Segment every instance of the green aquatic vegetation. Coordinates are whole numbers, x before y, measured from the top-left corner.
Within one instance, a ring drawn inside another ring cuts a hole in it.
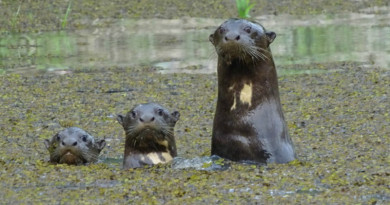
[[[12,31],[18,31],[17,25],[20,11],[21,6],[22,2],[20,2],[20,3],[17,10],[13,16],[12,17],[10,23],[11,21],[11,25]]]
[[[322,70],[338,69],[338,72],[295,75],[285,75],[279,78],[280,96],[290,135],[295,143],[298,159],[286,164],[270,164],[266,166],[245,165],[224,160],[216,162],[221,165],[229,164],[230,168],[224,171],[202,171],[191,169],[173,169],[169,163],[152,167],[125,170],[121,169],[124,141],[124,130],[115,120],[116,114],[127,112],[134,104],[157,100],[168,108],[180,110],[181,116],[175,129],[179,157],[192,158],[210,153],[211,141],[211,130],[215,105],[217,82],[216,75],[188,74],[159,74],[149,67],[125,68],[114,67],[92,70],[78,69],[63,75],[52,73],[33,73],[7,74],[0,76],[0,110],[2,114],[0,121],[0,182],[0,197],[3,203],[94,203],[104,204],[145,203],[188,204],[206,203],[213,204],[237,203],[292,204],[298,201],[302,204],[372,203],[385,204],[389,202],[388,175],[390,132],[388,112],[390,106],[388,102],[390,77],[390,72],[372,67],[367,68],[351,63],[299,65],[277,68],[288,70],[315,68]],[[67,126],[79,126],[98,138],[106,138],[107,144],[100,156],[102,162],[83,166],[53,165],[48,163],[49,155],[42,142]],[[122,92],[109,92],[114,89]]]
[[[68,17],[71,10],[72,0],[70,0],[68,4],[68,6],[65,14],[62,20],[61,26],[63,28],[61,29],[65,29],[68,22]]]
[[[119,0],[114,2],[100,0],[96,1],[89,0],[77,1],[77,6],[73,5],[72,10],[72,20],[67,19],[66,27],[72,29],[77,29],[103,27],[111,26],[117,19],[128,18],[134,19],[143,18],[165,18],[167,19],[191,17],[219,18],[225,19],[237,15],[237,11],[236,2],[223,0],[200,0],[196,1],[174,0],[158,0],[129,1]],[[280,0],[276,1],[258,0],[256,3],[256,8],[251,11],[253,16],[283,14],[290,14],[299,16],[303,15],[330,14],[350,12],[365,12],[364,9],[371,8],[384,8],[388,6],[388,2],[383,0],[371,1],[341,0],[318,1],[298,0]],[[69,8],[69,1],[58,0],[54,0],[49,3],[45,1],[24,1],[20,8],[18,19],[14,25],[15,31],[22,32],[34,32],[63,29],[62,25],[64,14],[63,10],[57,8]],[[8,33],[12,28],[12,19],[21,1],[5,1],[0,1],[0,12],[3,16],[0,19],[0,33]],[[368,9],[368,12],[375,12],[375,9]]]
[[[236,0],[236,4],[239,17],[242,18],[248,18],[250,17],[249,13],[251,9],[252,9],[255,4],[256,3],[251,3],[250,0]]]

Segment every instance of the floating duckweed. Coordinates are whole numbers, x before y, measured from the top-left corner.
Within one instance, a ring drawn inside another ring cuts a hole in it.
[[[180,111],[182,115],[175,129],[179,157],[190,158],[210,154],[212,125],[216,94],[215,75],[189,74],[162,75],[136,68],[106,68],[105,72],[70,72],[64,75],[57,75],[53,73],[35,74],[27,73],[6,75],[0,79],[0,99],[2,116],[0,120],[1,139],[0,144],[0,158],[1,172],[0,197],[3,203],[112,203],[116,204],[131,203],[170,203],[183,204],[206,203],[261,203],[290,204],[299,201],[305,204],[317,202],[326,204],[343,203],[388,203],[390,195],[388,189],[388,156],[390,120],[386,114],[390,108],[388,101],[390,78],[390,71],[373,68],[366,69],[355,63],[332,63],[315,66],[324,70],[338,68],[338,72],[320,74],[285,76],[279,82],[281,99],[289,127],[289,132],[295,144],[298,159],[286,164],[271,164],[264,166],[237,163],[221,159],[213,162],[222,166],[229,164],[229,168],[222,171],[204,171],[192,169],[173,169],[169,164],[128,170],[121,170],[124,145],[124,130],[115,120],[117,114],[126,112],[135,104],[153,100]],[[53,165],[48,163],[48,153],[42,141],[68,125],[77,126],[105,138],[109,145],[102,151],[100,163],[83,166]],[[112,88],[119,88],[125,85],[128,89],[123,93],[106,93]],[[174,86],[164,87],[160,82],[168,82]],[[145,79],[154,79],[146,84]],[[171,92],[179,93],[172,97]],[[116,159],[111,161],[103,159]]]

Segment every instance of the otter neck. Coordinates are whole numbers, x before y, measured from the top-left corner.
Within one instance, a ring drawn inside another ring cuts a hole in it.
[[[220,58],[218,64],[218,98],[217,107],[224,110],[236,111],[245,110],[251,110],[251,108],[255,108],[264,101],[272,98],[278,102],[280,102],[278,89],[277,76],[274,63],[271,56],[269,60],[254,64],[246,64],[238,60],[232,60],[231,62],[227,62]]]
[[[146,133],[126,133],[125,148],[125,155],[129,154],[130,153],[139,153],[160,152],[172,152],[169,150],[168,143],[169,145],[168,139],[174,138],[172,135],[168,134],[164,134],[164,132],[159,130],[157,131],[153,131]]]

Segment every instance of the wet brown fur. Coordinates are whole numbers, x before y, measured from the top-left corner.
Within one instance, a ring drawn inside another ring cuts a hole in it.
[[[286,125],[281,107],[278,86],[277,75],[271,51],[269,47],[276,35],[275,33],[265,31],[264,27],[254,22],[236,19],[229,19],[220,26],[214,33],[210,35],[210,40],[216,48],[218,56],[218,97],[213,127],[211,153],[226,158],[236,161],[248,160],[265,163],[274,155],[275,162],[284,162],[289,161],[295,157],[288,154],[274,152],[266,149],[266,145],[273,144],[272,149],[280,149],[274,146],[279,139],[288,145],[289,143],[293,147],[292,142],[288,134]],[[239,97],[245,85],[251,85],[252,96],[249,103],[241,101]],[[247,46],[255,44],[257,51],[245,52],[246,50],[239,46]],[[224,41],[225,36],[235,39],[240,45]],[[271,113],[268,119],[264,118],[265,113]],[[250,39],[243,39],[244,35],[249,35]],[[262,129],[265,126],[260,124],[266,124],[270,128]],[[271,110],[263,110],[267,107],[275,109]],[[245,32],[245,29],[250,30],[249,34]],[[277,123],[268,123],[273,120]],[[283,157],[278,157],[280,153]]]
[[[117,121],[124,127],[126,137],[125,144],[124,159],[123,168],[131,168],[140,167],[144,165],[153,165],[157,160],[161,163],[169,162],[172,158],[177,156],[176,144],[174,134],[174,127],[180,115],[178,111],[176,111],[169,113],[167,109],[156,103],[148,103],[146,104],[141,104],[136,106],[125,115],[118,115]],[[141,122],[140,119],[143,115],[151,119],[153,116],[154,120],[150,122]],[[157,157],[159,159],[151,159],[151,156]],[[163,113],[159,116],[159,111]]]
[[[96,162],[101,151],[105,147],[106,143],[104,139],[95,141],[94,137],[85,131],[80,128],[76,127],[69,127],[59,132],[50,139],[45,139],[44,143],[49,152],[50,156],[50,162],[55,164],[59,164],[78,165]]]

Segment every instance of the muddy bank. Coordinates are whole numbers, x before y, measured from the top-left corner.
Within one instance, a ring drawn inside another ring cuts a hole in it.
[[[80,69],[64,74],[53,72],[21,74],[7,74],[0,77],[0,100],[2,116],[0,120],[1,139],[0,144],[0,197],[4,203],[77,203],[110,203],[141,202],[174,204],[183,203],[253,203],[257,201],[263,203],[328,203],[390,203],[390,194],[388,185],[389,165],[388,148],[390,144],[389,92],[390,72],[377,69],[371,66],[346,63],[309,65],[322,70],[339,70],[335,72],[319,74],[287,75],[280,77],[280,93],[290,133],[295,143],[299,161],[281,165],[272,164],[264,167],[231,163],[229,170],[211,172],[173,169],[168,165],[126,171],[120,170],[124,144],[123,128],[115,121],[115,115],[127,111],[136,103],[156,100],[170,108],[178,109],[182,115],[176,130],[178,155],[187,158],[209,155],[210,149],[212,122],[216,97],[216,75],[169,74],[163,75],[154,73],[152,68],[107,68],[103,70],[84,70]],[[47,164],[48,156],[42,140],[48,138],[61,129],[73,125],[81,127],[97,137],[105,137],[108,144],[101,156],[103,163],[80,167]],[[283,69],[309,69],[301,65],[292,65]]]
[[[51,1],[47,0],[39,1],[25,1],[3,0],[0,3],[0,12],[3,16],[0,19],[0,33],[19,32],[35,32],[53,30],[61,30],[65,29],[69,30],[96,27],[104,27],[119,19],[160,18],[200,17],[213,18],[228,18],[237,16],[236,6],[234,0],[229,1],[219,0],[210,1],[206,0],[194,1],[166,0],[156,1],[152,0],[132,1],[117,0],[113,1],[100,0],[96,1],[83,1],[77,0],[71,1],[70,11],[66,21],[67,25],[63,28],[62,23],[69,5],[70,0],[64,1]],[[259,0],[251,12],[252,16],[287,14],[298,15],[330,14],[349,12],[378,13],[388,12],[389,2],[380,0],[370,1],[364,0],[360,1],[350,0],[315,1],[287,0],[270,1],[264,0]]]

